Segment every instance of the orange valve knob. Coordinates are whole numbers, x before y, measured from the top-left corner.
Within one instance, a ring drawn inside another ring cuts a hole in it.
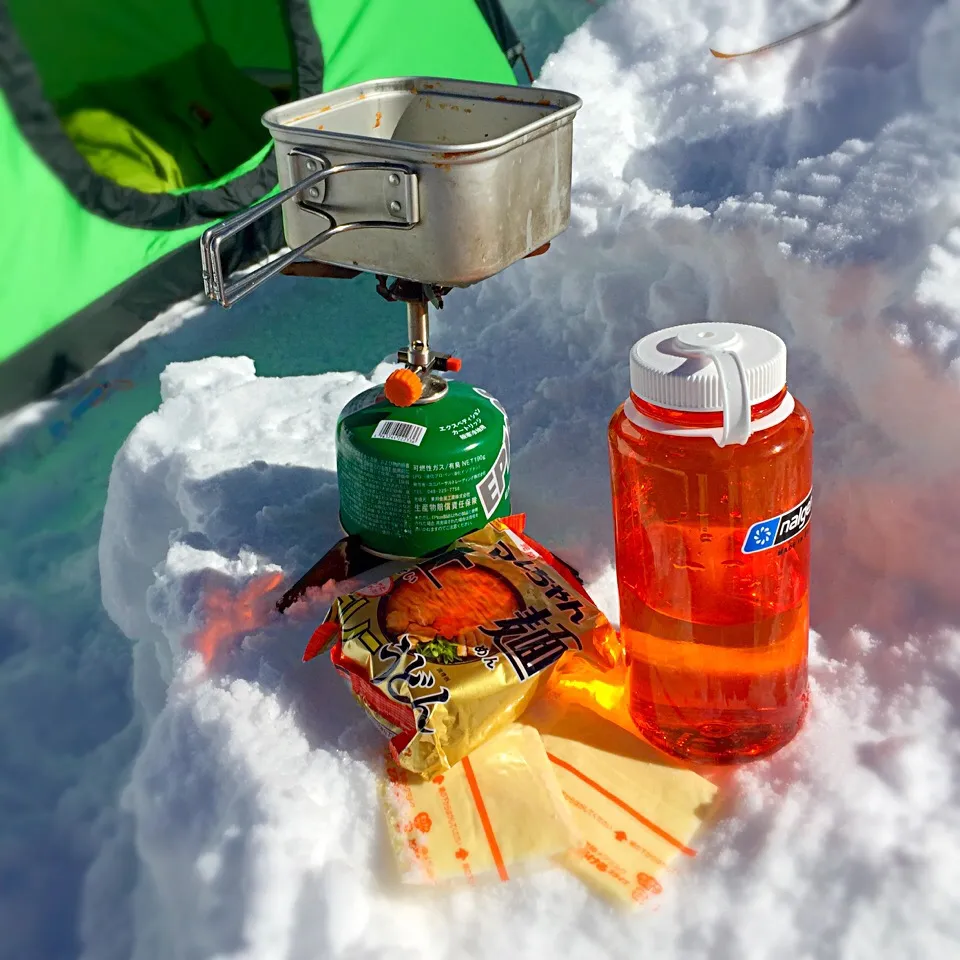
[[[401,368],[392,372],[388,377],[384,386],[384,392],[387,400],[394,405],[400,407],[407,407],[412,405],[421,397],[423,390],[422,381],[416,373],[408,368]]]

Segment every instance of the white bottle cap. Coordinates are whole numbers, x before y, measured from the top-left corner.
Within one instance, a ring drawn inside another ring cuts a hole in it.
[[[746,443],[751,433],[751,407],[777,396],[786,386],[786,346],[781,338],[766,329],[740,324],[716,322],[701,322],[667,328],[650,334],[633,345],[630,355],[631,390],[637,397],[656,406],[683,412],[722,412],[724,421],[720,445]]]

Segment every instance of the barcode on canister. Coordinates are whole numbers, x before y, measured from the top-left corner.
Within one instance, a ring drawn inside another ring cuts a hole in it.
[[[421,425],[402,421],[384,420],[379,422],[372,435],[373,439],[386,439],[399,441],[419,446],[427,432],[427,428]]]

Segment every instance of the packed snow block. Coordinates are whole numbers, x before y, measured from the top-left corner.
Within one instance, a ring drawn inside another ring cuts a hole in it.
[[[335,957],[421,953],[423,932],[436,916],[437,902],[405,900],[389,879],[396,874],[375,786],[383,742],[327,662],[304,667],[299,656],[318,610],[278,617],[272,603],[282,588],[276,573],[297,574],[335,538],[336,492],[331,478],[335,416],[351,396],[372,385],[367,378],[351,374],[277,380],[257,378],[250,361],[216,358],[167,368],[160,409],[140,422],[117,455],[111,479],[100,548],[104,605],[136,642],[134,689],[148,728],[122,801],[132,820],[141,873],[137,901],[149,904],[136,931],[145,956],[207,957],[249,944],[250,956]],[[447,906],[465,916],[464,930],[439,931],[439,939],[458,952],[488,933],[472,898],[456,894]],[[590,896],[558,872],[539,882],[539,894],[588,906]],[[510,896],[484,893],[485,910],[505,910],[512,897],[536,895],[520,880]],[[510,938],[493,934],[501,952]]]
[[[100,546],[103,605],[129,637],[155,637],[164,626],[162,611],[151,611],[148,595],[171,565],[185,562],[187,548],[204,554],[227,577],[241,577],[241,571],[227,569],[245,550],[248,577],[272,565],[304,565],[337,537],[335,460],[332,443],[338,404],[371,384],[358,374],[336,374],[280,380],[258,378],[248,358],[211,358],[200,362],[170,365],[161,377],[162,406],[138,425],[116,456],[109,486]]]

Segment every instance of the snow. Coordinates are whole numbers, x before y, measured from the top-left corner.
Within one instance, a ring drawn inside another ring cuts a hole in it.
[[[254,356],[260,373],[287,374],[368,368],[394,347],[396,311],[358,280],[326,284],[318,303],[317,281],[285,278],[272,289],[269,285],[229,311],[208,309],[196,301],[180,304],[160,316],[83,379],[50,401],[30,406],[0,421],[0,495],[5,506],[0,525],[0,856],[0,872],[7,878],[0,901],[0,957],[68,960],[80,956],[82,939],[94,942],[86,956],[130,960],[134,930],[134,905],[129,894],[138,873],[130,816],[118,807],[119,794],[140,746],[144,708],[133,699],[131,643],[105,613],[101,600],[98,547],[110,468],[116,452],[136,423],[160,403],[159,378],[167,364],[221,352]],[[364,338],[338,337],[344,317],[362,312],[366,324]],[[112,385],[95,406],[90,403],[104,381]]]
[[[82,536],[100,523],[97,510],[71,512],[52,489],[22,485],[10,529],[33,541],[24,569],[5,561],[2,599],[15,627],[0,664],[6,730],[21,716],[51,717],[3,750],[34,803],[51,810],[41,858],[25,861],[41,821],[16,807],[1,852],[6,869],[23,868],[25,890],[1,914],[12,956],[53,956],[37,906],[64,885],[51,849],[65,836],[72,864],[91,861],[76,919],[84,958],[315,958],[552,956],[844,960],[953,956],[960,941],[960,554],[960,283],[960,0],[871,0],[829,31],[757,58],[720,63],[706,49],[747,50],[835,12],[836,1],[610,0],[547,61],[539,82],[578,93],[572,227],[546,254],[449,299],[436,324],[435,346],[465,357],[463,377],[491,391],[512,413],[514,505],[528,513],[531,532],[581,568],[599,605],[616,618],[605,423],[626,392],[628,346],[648,330],[703,317],[765,324],[788,340],[791,389],[814,413],[816,445],[810,718],[800,738],[772,759],[734,772],[723,782],[723,807],[655,903],[630,916],[611,909],[560,870],[469,891],[399,890],[374,789],[373,761],[382,742],[325,661],[298,662],[319,612],[273,617],[271,600],[337,537],[332,425],[343,402],[387,372],[371,368],[405,332],[396,308],[378,309],[370,334],[332,337],[342,322],[318,322],[314,286],[279,278],[248,308],[174,311],[155,347],[141,342],[118,369],[160,386],[162,404],[138,385],[139,421],[114,459],[98,547],[104,610],[132,643],[132,655],[90,600],[98,560]],[[69,458],[62,442],[52,453],[79,488],[96,470]],[[42,411],[19,418],[9,432],[22,453]],[[352,284],[324,286],[353,327]],[[100,462],[120,445],[121,424],[108,422]],[[29,527],[40,511],[53,518],[39,535]],[[208,669],[199,650],[223,651]]]

